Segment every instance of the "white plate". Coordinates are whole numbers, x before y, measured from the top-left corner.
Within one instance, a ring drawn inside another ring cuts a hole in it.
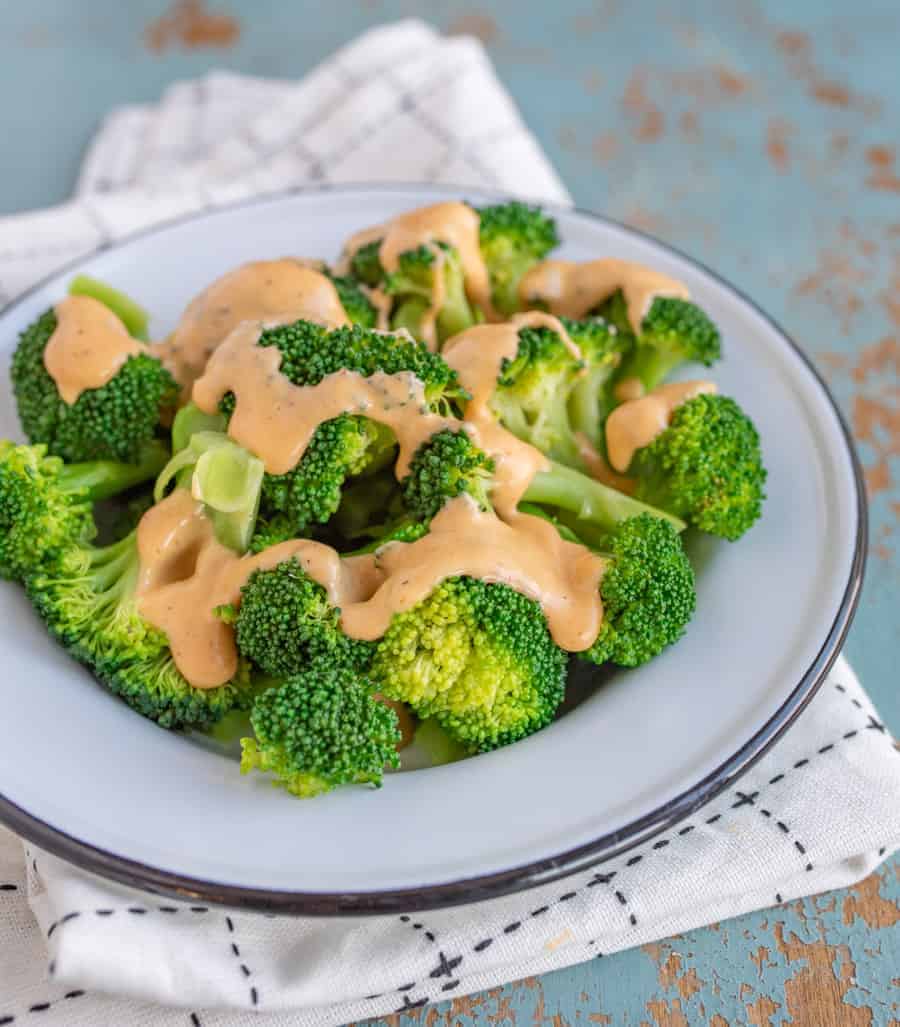
[[[0,819],[44,848],[106,876],[150,889],[277,911],[330,913],[419,909],[516,890],[598,862],[664,829],[732,782],[784,729],[815,691],[846,633],[858,595],[865,553],[865,508],[858,467],[844,426],[822,381],[776,325],[731,287],[695,263],[646,237],[589,214],[558,210],[563,256],[580,260],[607,254],[646,263],[683,280],[722,330],[725,356],[713,373],[724,393],[734,395],[759,427],[769,475],[764,517],[739,544],[694,538],[689,546],[698,572],[698,610],[685,639],[643,669],[603,676],[604,686],[544,731],[516,745],[454,765],[390,776],[380,791],[351,787],[315,801],[299,802],[257,777],[242,777],[235,762],[146,722],[110,695],[48,639],[18,587],[0,588],[0,709]],[[19,330],[60,297],[74,270],[96,275],[133,294],[153,312],[152,335],[158,338],[173,326],[188,300],[218,275],[245,260],[289,254],[334,258],[345,236],[403,210],[460,195],[447,189],[391,186],[302,192],[198,216],[142,235],[70,267],[35,289],[0,316],[0,435],[20,436],[5,370]],[[466,198],[492,199],[468,189]]]

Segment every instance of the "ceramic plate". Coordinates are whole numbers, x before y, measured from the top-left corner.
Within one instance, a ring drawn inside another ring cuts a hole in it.
[[[241,777],[236,761],[148,723],[110,695],[48,639],[18,587],[0,585],[0,709],[0,819],[45,849],[109,877],[149,889],[280,912],[341,913],[423,909],[521,889],[600,862],[667,828],[735,780],[783,731],[813,694],[841,645],[858,597],[865,552],[865,512],[859,470],[845,427],[824,384],[785,334],[738,291],[689,259],[631,230],[590,214],[559,210],[562,256],[578,260],[608,255],[646,263],[683,280],[722,330],[725,356],[714,373],[722,391],[737,398],[759,427],[770,478],[763,518],[738,545],[695,537],[689,544],[698,579],[698,611],[684,640],[644,668],[596,677],[600,686],[547,729],[516,745],[453,765],[391,775],[380,791],[352,787],[315,801],[299,802],[257,777]],[[137,297],[153,314],[152,337],[161,337],[173,326],[187,301],[217,276],[243,261],[289,254],[334,258],[345,236],[411,207],[460,196],[448,189],[389,186],[301,192],[197,216],[147,233],[100,253],[39,285],[0,316],[0,434],[21,438],[5,371],[19,330],[60,297],[76,269],[107,280]],[[494,199],[467,189],[468,199]]]

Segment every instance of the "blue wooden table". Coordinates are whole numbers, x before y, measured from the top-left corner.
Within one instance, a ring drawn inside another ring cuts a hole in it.
[[[29,0],[0,10],[0,139],[0,212],[59,202],[71,191],[83,150],[104,112],[116,104],[156,99],[167,83],[217,67],[271,76],[298,77],[329,51],[370,24],[418,13],[445,30],[477,34],[579,204],[605,213],[670,241],[733,279],[783,323],[827,376],[859,442],[871,500],[872,548],[867,585],[846,649],[893,732],[900,728],[900,691],[897,687],[900,520],[900,152],[900,7],[895,0],[863,0],[838,7],[818,0],[608,0],[532,3],[527,0],[363,0],[330,4],[268,0],[209,0],[219,18],[188,42],[154,47],[146,28],[166,10],[166,0]],[[646,1025],[681,1027],[688,1024],[829,1027],[900,1024],[900,860],[855,888],[755,914],[582,966],[418,1012],[423,1024]]]

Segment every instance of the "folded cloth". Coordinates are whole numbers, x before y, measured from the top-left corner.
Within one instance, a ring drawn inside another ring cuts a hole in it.
[[[30,1023],[29,1012],[39,1010],[44,1027],[168,1025],[325,1027],[447,999],[647,942],[745,912],[858,881],[900,845],[900,759],[877,713],[846,662],[842,658],[789,733],[733,787],[675,828],[615,860],[557,883],[491,902],[422,914],[359,920],[274,918],[170,900],[110,884],[42,852],[0,828],[0,1025]],[[8,298],[57,266],[138,228],[181,214],[316,181],[417,180],[493,186],[515,195],[564,202],[568,196],[495,77],[479,44],[469,39],[442,39],[419,22],[405,22],[369,32],[294,85],[216,74],[171,88],[158,107],[132,108],[111,114],[87,155],[76,198],[54,210],[0,219],[0,287]]]

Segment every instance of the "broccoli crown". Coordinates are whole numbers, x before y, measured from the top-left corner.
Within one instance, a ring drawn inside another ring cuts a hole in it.
[[[637,453],[628,472],[638,476],[638,496],[683,518],[700,530],[732,540],[739,538],[760,517],[766,477],[757,430],[751,420],[732,398],[713,394],[702,394],[677,407],[668,428],[646,447]]]
[[[668,522],[647,514],[642,514],[622,522],[610,537],[604,553],[610,561],[601,581],[600,591],[604,606],[604,617],[600,634],[583,658],[599,664],[610,660],[621,666],[633,667],[648,661],[680,638],[694,611],[696,600],[693,572],[675,528]]]
[[[583,433],[596,449],[603,450],[603,421],[615,402],[611,390],[611,383],[624,354],[628,351],[633,341],[631,337],[603,319],[596,317],[581,321],[561,319],[569,334],[581,351],[584,371],[574,384],[569,401],[569,417],[572,430]]]
[[[306,574],[296,559],[287,559],[272,569],[255,571],[242,589],[242,598],[235,622],[237,643],[240,653],[272,677],[286,678],[306,670],[313,665],[328,667],[345,667],[354,672],[364,671],[371,660],[373,644],[347,637],[340,627],[340,611],[329,603],[325,589]]]
[[[351,275],[370,287],[378,286],[384,278],[384,269],[381,263],[379,253],[382,240],[377,240],[360,247],[353,255],[350,262]]]
[[[155,476],[167,460],[167,452],[161,444],[152,443],[145,446],[138,464],[123,464],[110,461],[92,461],[66,465],[60,458],[48,456],[45,445],[17,445],[7,440],[0,440],[0,576],[21,580],[41,564],[50,563],[73,544],[90,541],[96,534],[92,501],[115,495]]]
[[[72,546],[53,565],[30,576],[26,583],[29,596],[50,631],[78,661],[88,666],[109,689],[144,716],[167,728],[201,728],[211,725],[239,702],[246,683],[242,675],[234,681],[215,689],[193,688],[176,668],[165,635],[140,617],[135,592],[140,568],[134,532],[121,541],[103,549],[81,544]]]
[[[557,333],[546,327],[532,328],[520,328],[518,349],[515,357],[503,360],[496,390],[491,399],[491,409],[507,429],[554,459],[577,466],[579,460],[567,410],[567,400],[583,369],[583,363],[574,357]]]
[[[466,396],[455,374],[443,360],[407,336],[380,333],[356,326],[331,330],[306,320],[263,331],[258,345],[277,347],[282,355],[281,372],[298,386],[316,385],[328,375],[347,368],[368,377],[378,372],[389,374],[411,372],[424,384],[426,400],[433,411],[452,415]],[[305,453],[295,468],[283,475],[264,475],[261,508],[264,520],[272,520],[281,514],[283,527],[290,525],[294,535],[303,534],[311,525],[328,521],[338,508],[346,478],[375,469],[394,451],[395,439],[390,429],[360,415],[341,415],[318,426]],[[232,393],[223,399],[222,410],[230,414],[235,403]]]
[[[91,504],[83,490],[70,492],[63,489],[59,480],[64,464],[59,458],[46,455],[46,447],[42,445],[18,445],[3,439],[0,443],[0,575],[5,578],[20,580],[43,562],[53,558],[77,541],[90,541],[96,533]]]
[[[370,682],[355,676],[344,668],[318,666],[263,692],[254,703],[250,716],[255,738],[242,740],[241,770],[245,773],[255,770],[274,774],[275,782],[296,796],[309,798],[345,784],[366,783],[381,786],[384,767],[397,768],[399,764],[396,748],[401,739],[396,711],[373,697]]]
[[[385,275],[384,290],[393,295],[415,294],[427,298],[431,296],[433,267],[435,260],[434,250],[430,246],[423,245],[399,254],[397,270]],[[451,252],[447,247],[443,247],[447,252]]]
[[[555,221],[536,207],[515,201],[480,208],[480,248],[489,272],[493,304],[501,313],[509,315],[519,308],[518,286],[523,275],[532,265],[546,256],[559,242]]]
[[[641,325],[641,332],[633,348],[621,365],[618,378],[638,377],[648,391],[660,384],[671,372],[683,363],[700,363],[708,367],[721,357],[721,341],[718,329],[705,312],[694,303],[679,298],[656,297]],[[619,292],[601,311],[623,334],[633,337],[627,318],[623,299]]]
[[[430,352],[422,345],[402,334],[386,334],[356,326],[331,329],[303,320],[264,331],[259,340],[259,346],[276,346],[282,354],[280,370],[295,385],[315,385],[328,375],[344,369],[355,371],[368,377],[380,371],[389,374],[411,372],[424,384],[427,403],[437,412],[449,414],[468,397],[459,384],[457,375],[439,355]]]
[[[259,553],[273,546],[297,537],[296,523],[289,515],[276,513],[269,516],[258,516],[253,534],[249,542],[248,551],[255,554]]]
[[[110,381],[97,389],[85,390],[71,406],[64,402],[44,364],[44,350],[57,325],[56,313],[50,308],[21,334],[12,360],[11,375],[19,416],[25,433],[31,441],[45,443],[50,453],[69,460],[109,459],[137,463],[143,446],[157,433],[161,410],[175,405],[179,390],[173,378],[156,358],[148,354],[130,356]]]
[[[485,751],[519,740],[549,723],[563,698],[566,657],[552,641],[540,606],[508,587],[463,576],[444,580],[427,598],[408,611],[397,615],[377,647],[371,673],[382,695],[409,704],[419,717],[433,717],[450,736],[465,745],[470,752]]]
[[[376,310],[368,298],[355,281],[349,277],[331,275],[329,276],[337,291],[341,303],[347,316],[353,323],[362,327],[371,329],[375,327],[376,321]]]
[[[437,433],[419,447],[411,460],[409,472],[401,483],[404,503],[410,514],[427,522],[451,499],[464,493],[471,495],[483,510],[490,507],[489,493],[495,462],[473,443],[465,431],[445,429]]]
[[[292,470],[280,475],[264,474],[260,501],[265,520],[278,525],[278,534],[287,538],[305,533],[310,526],[327,522],[340,506],[342,492],[347,478],[365,471],[384,450],[393,451],[394,438],[389,429],[364,417],[344,414],[325,422],[317,427],[301,460]]]
[[[432,305],[436,256],[433,246],[422,246],[400,254],[397,270],[386,277],[384,290],[398,299],[391,318],[392,327],[396,330],[405,328],[416,338],[424,338],[423,320]],[[444,256],[441,271],[443,278],[443,299],[436,318],[437,341],[441,342],[471,326],[477,319],[469,303],[465,288],[465,273],[456,248],[437,242]]]

